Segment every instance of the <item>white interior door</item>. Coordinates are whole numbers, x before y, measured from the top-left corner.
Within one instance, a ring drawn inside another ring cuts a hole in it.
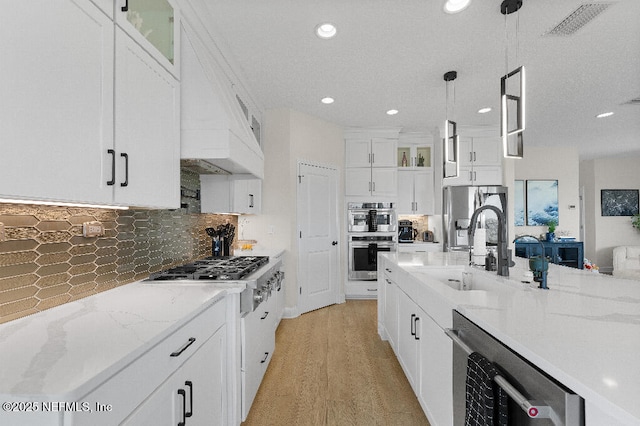
[[[298,263],[299,298],[298,305],[301,314],[335,303],[337,299],[339,271],[338,221],[337,200],[337,170],[330,168],[303,163],[299,163],[298,168],[297,215],[299,244]]]

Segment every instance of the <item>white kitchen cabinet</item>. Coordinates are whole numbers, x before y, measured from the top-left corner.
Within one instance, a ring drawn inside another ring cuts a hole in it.
[[[387,337],[396,354],[398,350],[398,296],[399,290],[396,284],[392,279],[390,275],[385,274],[384,278],[385,292],[385,297],[382,306],[384,306],[384,323],[387,334]]]
[[[419,354],[422,324],[421,311],[414,301],[400,289],[398,289],[398,344],[397,357],[415,393],[419,394]]]
[[[179,424],[188,425],[227,425],[226,381],[225,376],[226,364],[225,346],[226,338],[226,328],[222,327],[208,340],[173,374],[121,424],[126,426],[147,425],[175,425]]]
[[[346,163],[347,167],[396,167],[397,145],[397,139],[393,139],[373,137],[371,138],[355,138],[346,140]]]
[[[241,338],[244,345],[242,350],[241,369],[242,391],[241,405],[242,421],[246,419],[268,366],[275,350],[275,332],[277,325],[277,301],[272,292],[272,296],[258,306],[255,311],[251,312],[241,319]]]
[[[194,414],[196,405],[203,405],[200,398],[204,395],[207,400],[204,405],[211,405],[219,414],[215,416],[225,418],[229,415],[227,402],[232,386],[227,386],[231,373],[227,373],[228,350],[226,325],[227,301],[223,298],[184,324],[147,351],[141,354],[122,369],[105,378],[104,382],[83,398],[93,408],[98,404],[110,404],[111,408],[100,413],[85,411],[75,411],[65,418],[65,425],[108,425],[119,424],[126,419],[129,425],[154,424],[178,424],[172,421],[182,409],[177,389],[184,388],[184,381],[193,381],[193,393],[187,393],[188,399],[192,394],[194,398]],[[219,402],[216,395],[222,395]],[[214,395],[213,399],[205,395]]]
[[[368,196],[395,197],[397,194],[398,175],[396,167],[389,167],[385,168],[347,168],[345,174],[345,196]]]
[[[399,169],[398,174],[398,194],[397,213],[402,214],[414,214],[431,215],[435,213],[434,174],[432,169],[421,171]]]
[[[114,202],[118,204],[157,208],[177,208],[180,203],[180,191],[179,92],[179,83],[131,38],[117,28],[116,36],[115,115],[115,151],[108,160],[116,163],[116,171],[114,189]]]
[[[452,365],[453,353],[451,340],[444,334],[444,330],[420,308],[419,370],[420,378],[418,398],[430,422],[437,425],[451,425],[453,409],[452,384],[453,369]]]
[[[54,0],[36,0],[27,2],[18,2],[7,8],[0,16],[0,48],[3,58],[2,77],[0,81],[0,128],[2,152],[0,159],[0,197],[24,199],[105,203],[111,201],[111,191],[102,180],[103,163],[113,143],[113,67],[114,61],[113,22],[90,1]]]
[[[445,185],[502,185],[502,146],[500,137],[460,137],[459,159],[460,163],[459,174],[457,178],[447,178],[443,181]]]
[[[2,103],[0,132],[6,145],[0,164],[4,179],[0,179],[0,197],[19,199],[101,204],[114,204],[175,209],[179,204],[179,84],[142,49],[124,34],[102,10],[109,8],[103,1],[96,2],[102,9],[88,0],[55,0],[19,3],[3,14],[0,23],[0,43],[7,64],[0,88],[0,96],[11,101]]]
[[[377,137],[366,134],[362,135],[350,135],[345,138],[346,169],[345,176],[345,196],[364,196],[393,197],[397,196],[397,169],[396,165],[397,151],[397,137]]]
[[[117,25],[141,46],[160,64],[173,75],[176,79],[180,79],[180,38],[180,22],[179,9],[175,7],[172,0],[116,0],[115,5],[115,21]]]
[[[206,213],[226,213],[259,214],[261,210],[261,196],[262,180],[253,178],[251,175],[200,175],[201,189],[201,212]]]
[[[431,169],[433,166],[432,160],[433,144],[433,139],[431,135],[412,133],[401,133],[398,140],[397,157],[397,167],[401,169]]]

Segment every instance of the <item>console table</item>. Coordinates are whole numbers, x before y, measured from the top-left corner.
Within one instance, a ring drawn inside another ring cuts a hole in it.
[[[552,263],[580,269],[584,268],[584,258],[583,243],[575,241],[563,242],[556,242],[542,241],[544,248],[544,256],[549,258]],[[528,241],[516,241],[515,246],[515,255],[519,257],[527,258],[540,255],[540,244],[535,241]]]

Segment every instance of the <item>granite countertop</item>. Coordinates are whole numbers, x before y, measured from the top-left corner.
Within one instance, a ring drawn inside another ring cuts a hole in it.
[[[158,284],[145,282],[137,282],[123,286],[0,325],[0,352],[2,356],[2,367],[0,371],[0,394],[7,400],[27,396],[40,396],[44,399],[72,400],[82,396],[153,346],[182,325],[225,297],[228,292],[240,292],[245,284],[235,283],[226,283],[219,285],[191,283],[187,285],[167,283]]]
[[[582,270],[554,265],[550,265],[547,290],[537,289],[537,283],[523,284],[524,275],[528,268],[527,259],[516,258],[516,266],[510,269],[510,277],[506,278],[474,267],[474,274],[495,281],[495,290],[464,292],[454,290],[443,284],[439,286],[429,284],[425,277],[428,273],[428,268],[456,266],[461,267],[468,264],[468,253],[433,253],[397,253],[384,255],[445,299],[460,312],[496,338],[604,412],[612,414],[627,424],[640,424],[640,367],[637,360],[640,352],[640,282],[615,278]]]

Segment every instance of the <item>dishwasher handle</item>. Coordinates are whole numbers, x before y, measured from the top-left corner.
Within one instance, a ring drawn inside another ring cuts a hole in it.
[[[557,418],[552,408],[543,401],[531,401],[526,398],[512,385],[505,378],[500,375],[494,376],[494,381],[521,407],[530,418],[538,419],[541,418],[549,418],[553,419]],[[474,352],[458,335],[457,329],[445,329],[445,334],[468,355]]]

